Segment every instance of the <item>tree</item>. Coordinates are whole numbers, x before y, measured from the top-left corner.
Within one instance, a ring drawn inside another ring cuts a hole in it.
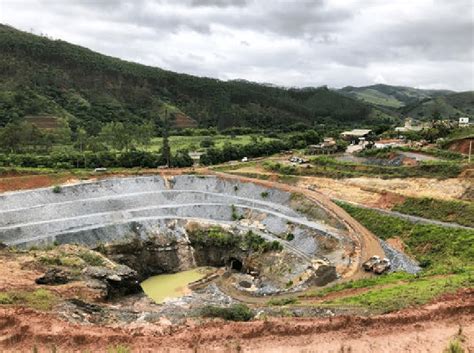
[[[126,126],[121,122],[110,122],[103,126],[99,135],[105,145],[106,145],[110,148],[120,151],[124,150],[128,151],[133,144],[133,127]]]
[[[167,167],[171,167],[171,149],[169,143],[169,118],[167,110],[165,110],[165,113],[163,131],[162,135],[163,137],[163,143],[161,151],[162,159]]]
[[[201,142],[200,141],[200,146],[204,148],[208,148],[214,146],[215,144],[211,137],[205,136]]]

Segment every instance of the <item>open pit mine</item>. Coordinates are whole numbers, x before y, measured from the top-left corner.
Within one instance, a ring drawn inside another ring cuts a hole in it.
[[[0,243],[19,249],[42,248],[67,244],[97,251],[107,260],[104,266],[87,266],[80,274],[89,286],[99,290],[104,298],[119,298],[133,294],[143,295],[140,283],[156,275],[179,273],[205,267],[204,275],[189,284],[189,290],[176,298],[168,298],[167,303],[210,303],[222,305],[264,297],[302,291],[308,288],[370,275],[362,269],[362,263],[373,256],[390,257],[391,271],[400,269],[415,273],[417,267],[411,261],[375,237],[332,202],[314,191],[297,189],[281,184],[252,181],[241,178],[218,176],[180,175],[176,176],[150,176],[115,178],[81,182],[63,186],[0,194]],[[58,273],[48,274],[54,278]],[[48,278],[39,281],[47,282]]]

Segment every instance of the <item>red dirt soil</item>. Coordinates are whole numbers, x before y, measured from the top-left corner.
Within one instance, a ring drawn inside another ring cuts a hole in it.
[[[65,182],[68,180],[68,176],[63,176],[61,177],[49,175],[26,175],[22,176],[0,177],[0,193],[3,192],[20,190],[31,189],[50,186],[56,184],[60,184]]]
[[[470,153],[469,152],[469,146],[471,141],[473,146],[472,149],[473,149],[472,153],[474,153],[474,137],[470,137],[472,138],[467,138],[461,139],[454,141],[450,144],[448,149],[451,151],[466,154]]]
[[[198,324],[190,320],[183,326],[175,327],[163,320],[156,324],[144,323],[118,327],[108,327],[92,325],[74,325],[61,320],[52,313],[45,313],[23,308],[10,308],[0,311],[0,349],[4,352],[31,352],[35,346],[41,351],[51,351],[51,347],[55,347],[58,352],[83,351],[106,352],[108,348],[121,344],[130,347],[132,352],[353,352],[441,352],[461,329],[466,338],[464,345],[468,352],[474,349],[472,338],[474,337],[474,289],[464,289],[455,294],[445,296],[435,303],[416,309],[408,309],[394,313],[372,317],[344,316],[329,318],[283,318],[264,320],[258,320],[246,323],[233,323],[214,321]]]

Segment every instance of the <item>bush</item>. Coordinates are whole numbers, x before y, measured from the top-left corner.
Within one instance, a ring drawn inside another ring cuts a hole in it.
[[[211,137],[205,137],[205,139],[204,137],[200,143],[200,146],[204,148],[206,148],[213,147],[215,144]]]
[[[218,307],[209,305],[202,308],[200,314],[204,317],[210,317],[221,318],[225,320],[236,321],[247,321],[251,320],[254,316],[253,311],[249,307],[244,304],[235,304],[228,308],[222,307]]]
[[[58,194],[62,192],[62,188],[58,185],[57,185],[55,186],[54,186],[52,190],[54,194],[55,193]]]
[[[89,265],[94,266],[103,266],[105,263],[103,257],[93,252],[88,251],[84,251],[80,253],[77,255]]]
[[[458,339],[451,341],[446,349],[443,350],[443,353],[465,353],[465,351],[462,346]]]
[[[285,298],[279,299],[275,298],[268,301],[268,305],[277,306],[281,306],[293,304],[295,304],[299,301],[295,298]]]

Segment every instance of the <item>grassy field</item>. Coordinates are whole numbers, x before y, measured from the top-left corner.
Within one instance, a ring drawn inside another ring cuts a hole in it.
[[[345,305],[363,307],[376,312],[385,313],[411,306],[415,306],[424,304],[443,294],[455,292],[457,290],[464,287],[472,287],[474,284],[474,277],[469,273],[463,273],[440,277],[436,277],[422,278],[405,283],[373,289],[358,295],[344,297],[324,302],[324,304],[335,305]]]
[[[45,289],[39,289],[32,291],[18,291],[0,292],[0,304],[7,305],[24,305],[35,309],[42,310],[50,310],[54,304],[58,301],[58,297],[50,291]]]
[[[464,201],[453,201],[425,198],[417,198],[407,197],[403,203],[395,205],[392,210],[407,214],[448,222],[453,222],[467,226],[474,227],[474,202]]]
[[[205,148],[200,145],[203,140],[209,139],[213,141],[215,147],[219,148],[223,147],[225,143],[230,143],[234,145],[244,145],[252,143],[252,135],[238,135],[233,138],[227,135],[215,135],[211,136],[170,136],[169,139],[170,146],[173,153],[179,150],[186,149],[190,151],[205,151]],[[159,151],[162,146],[162,137],[158,138],[154,138],[151,145],[148,150],[151,151]],[[272,138],[264,137],[260,135],[255,135],[258,141],[265,142],[275,140]]]

